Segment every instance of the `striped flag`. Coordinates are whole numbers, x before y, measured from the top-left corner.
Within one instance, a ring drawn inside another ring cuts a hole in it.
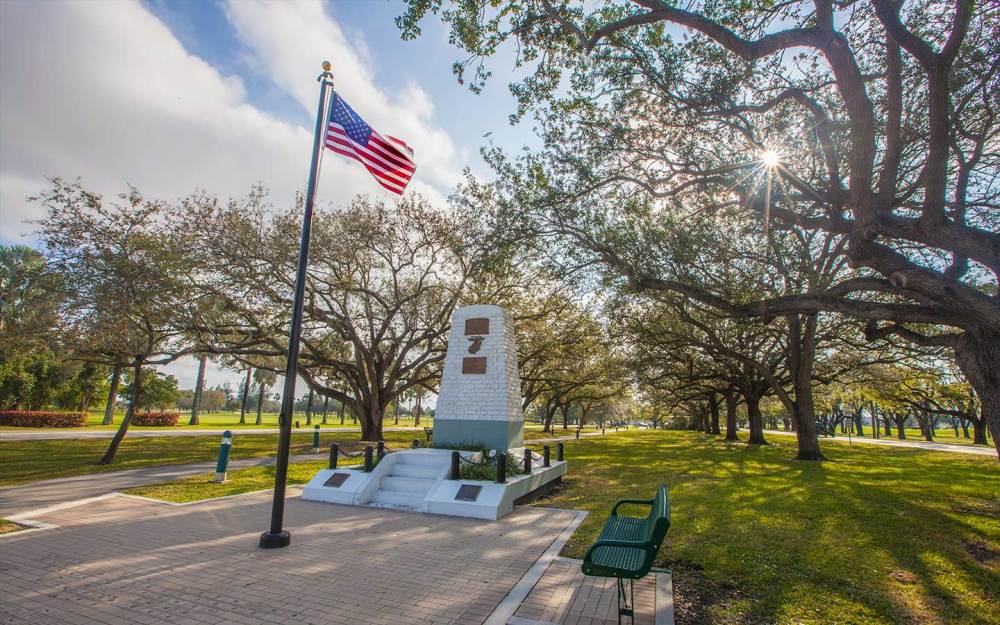
[[[415,172],[415,164],[413,160],[413,151],[405,142],[390,136],[382,136],[371,128],[335,91],[332,100],[325,141],[326,147],[337,153],[350,157],[362,163],[381,185],[390,191],[401,195]]]

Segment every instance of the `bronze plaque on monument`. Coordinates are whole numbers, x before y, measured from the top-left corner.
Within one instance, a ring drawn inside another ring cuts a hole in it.
[[[489,334],[489,318],[470,318],[465,321],[465,335],[484,335]]]
[[[479,485],[467,485],[461,485],[455,497],[455,501],[467,501],[472,502],[476,501],[483,487]]]
[[[350,476],[350,474],[344,473],[334,473],[324,482],[324,486],[328,487],[332,487],[336,488],[341,486]]]
[[[462,374],[486,374],[486,357],[465,357],[462,361]]]

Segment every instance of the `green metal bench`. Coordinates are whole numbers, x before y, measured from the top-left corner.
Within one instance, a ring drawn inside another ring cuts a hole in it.
[[[666,486],[660,485],[657,490],[655,497],[649,500],[629,499],[617,501],[597,540],[587,551],[581,569],[585,575],[616,578],[618,594],[618,621],[619,625],[623,616],[628,616],[634,624],[634,594],[633,581],[647,575],[651,569],[655,558],[670,526],[669,500]],[[651,507],[646,517],[635,517],[618,514],[618,507],[627,504],[645,505]],[[628,594],[626,597],[625,580],[628,580]]]

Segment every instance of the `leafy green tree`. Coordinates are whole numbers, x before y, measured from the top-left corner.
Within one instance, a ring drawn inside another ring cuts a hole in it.
[[[145,368],[141,375],[141,389],[138,402],[138,407],[145,411],[150,411],[154,408],[163,411],[171,409],[175,407],[180,396],[177,378],[172,375],[166,375],[151,368]],[[135,386],[133,377],[126,373],[121,393],[131,404],[135,404]],[[130,405],[130,410],[134,412],[135,408]]]
[[[38,236],[45,246],[49,268],[61,277],[62,335],[74,359],[109,366],[129,367],[133,399],[100,464],[111,464],[138,406],[150,405],[143,398],[143,372],[148,365],[167,363],[187,352],[180,345],[184,330],[183,315],[191,295],[185,277],[191,266],[187,253],[191,245],[184,231],[171,231],[165,218],[166,204],[145,199],[135,188],[119,196],[117,201],[106,202],[100,195],[87,191],[79,183],[67,183],[57,178],[52,180],[52,187],[34,199],[47,208],[47,217],[39,222]]]
[[[494,151],[493,161],[512,206],[539,216],[546,232],[562,234],[637,289],[679,292],[733,316],[768,317],[833,312],[867,320],[869,339],[897,336],[919,345],[948,348],[983,401],[993,438],[1000,433],[1000,242],[996,136],[1000,129],[995,60],[1000,54],[1000,24],[990,3],[919,1],[745,3],[729,0],[685,7],[661,0],[612,0],[582,4],[550,0],[472,1],[445,8],[439,0],[408,0],[408,11],[397,20],[405,39],[419,35],[421,18],[439,12],[466,58],[454,68],[477,91],[491,73],[485,61],[509,42],[517,46],[517,62],[530,66],[525,79],[511,87],[517,101],[516,117],[534,113],[544,148],[513,165]],[[765,234],[771,221],[799,233],[820,233],[837,242],[836,256],[850,263],[859,273],[799,293],[732,302],[688,279],[680,268],[649,261],[660,249],[645,242],[710,216],[738,214],[759,215]]]

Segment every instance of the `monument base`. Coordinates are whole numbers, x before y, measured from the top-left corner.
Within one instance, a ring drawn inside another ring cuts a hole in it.
[[[355,468],[321,469],[303,489],[302,498],[306,500],[353,505],[363,505],[482,519],[496,520],[511,512],[517,502],[545,491],[547,485],[560,481],[567,471],[567,462],[553,461],[549,467],[534,465],[531,473],[511,477],[503,484],[490,481],[450,480],[451,451],[438,449],[414,449],[392,453],[383,458],[369,474]]]
[[[522,447],[524,439],[524,421],[445,419],[435,418],[433,425],[433,440],[436,448],[446,448],[450,446],[463,447],[471,445],[484,444],[487,450],[497,450],[505,452],[509,449]]]

